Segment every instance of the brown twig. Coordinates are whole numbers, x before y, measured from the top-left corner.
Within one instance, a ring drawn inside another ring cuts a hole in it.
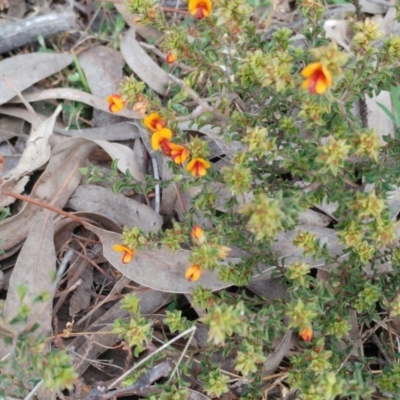
[[[58,208],[26,196],[20,194],[5,190],[2,190],[0,193],[1,195],[5,195],[11,197],[24,201],[42,208],[49,210],[65,217],[79,222],[82,223],[86,222],[86,221],[74,215],[64,211]]]
[[[187,210],[183,200],[182,195],[180,191],[177,183],[174,184],[175,189],[178,199],[179,202],[183,213],[187,213]]]
[[[31,105],[25,99],[20,92],[13,83],[7,76],[4,76],[3,78],[5,82],[9,85],[16,94],[18,98],[19,98],[26,108],[32,115],[35,121],[36,125],[39,125],[41,121],[40,120],[37,114]]]

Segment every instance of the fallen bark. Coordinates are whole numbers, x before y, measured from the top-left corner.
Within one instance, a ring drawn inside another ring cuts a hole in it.
[[[39,16],[34,18],[29,18],[5,25],[0,27],[0,54],[37,41],[37,36],[41,35],[46,38],[68,30],[73,27],[75,20],[75,15],[73,12],[57,13],[53,12],[48,14]]]

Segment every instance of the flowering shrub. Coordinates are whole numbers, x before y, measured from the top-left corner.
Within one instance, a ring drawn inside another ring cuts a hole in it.
[[[388,205],[388,198],[399,184],[400,168],[397,140],[387,135],[379,137],[362,114],[359,118],[351,112],[355,103],[365,104],[365,97],[398,84],[400,49],[400,38],[396,36],[383,37],[377,26],[369,20],[352,22],[354,34],[348,53],[326,39],[320,22],[325,8],[318,0],[303,0],[298,7],[307,21],[302,29],[306,46],[295,42],[291,29],[279,28],[268,39],[255,22],[251,7],[244,0],[190,0],[187,7],[192,18],[190,26],[169,26],[155,0],[128,0],[127,5],[137,23],[155,26],[165,33],[162,45],[174,84],[169,96],[162,101],[132,76],[121,83],[120,97],[111,96],[110,109],[117,112],[123,97],[125,106],[144,112],[143,124],[148,130],[152,148],[169,158],[175,182],[182,193],[192,187],[201,187],[182,219],[162,234],[146,235],[126,229],[122,241],[126,247],[117,247],[129,260],[132,250],[144,244],[163,244],[175,250],[183,243],[191,245],[192,253],[186,279],[199,282],[193,294],[193,305],[204,313],[200,321],[209,327],[207,347],[201,350],[202,356],[200,379],[208,396],[219,396],[229,390],[229,376],[222,372],[212,356],[219,351],[234,360],[236,376],[243,386],[242,399],[260,399],[267,385],[268,353],[274,352],[274,341],[290,330],[296,332],[297,349],[289,359],[291,367],[283,366],[281,370],[287,385],[304,400],[332,400],[339,396],[370,397],[375,390],[395,395],[399,371],[388,318],[400,314],[397,293],[400,286],[400,253],[396,231],[397,223]],[[292,242],[306,256],[288,265],[271,248],[280,233],[295,229],[302,211],[326,204],[333,205],[332,220],[341,250],[334,253],[312,232],[299,228]],[[266,266],[273,266],[287,288],[287,299],[272,300],[248,295],[246,291],[213,293],[202,287],[201,272],[216,269],[220,278],[241,288]],[[211,158],[208,137],[183,131],[180,124],[190,120],[194,131],[214,132],[212,137],[221,148],[220,156]],[[356,344],[358,328],[365,342],[386,350],[383,358],[369,356]],[[246,254],[238,264],[221,263],[234,246]],[[173,389],[184,398],[187,381],[180,374],[173,386],[169,385],[162,396]],[[330,273],[322,280],[310,265],[316,260],[329,267]],[[197,213],[202,213],[212,229],[197,226]],[[229,195],[217,206],[221,186]],[[390,272],[381,274],[380,263],[390,263]],[[149,191],[158,182],[147,180]],[[174,326],[179,326],[179,315],[174,317]]]

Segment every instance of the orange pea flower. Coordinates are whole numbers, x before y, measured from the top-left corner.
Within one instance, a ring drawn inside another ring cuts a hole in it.
[[[154,131],[162,130],[166,126],[166,122],[162,116],[161,116],[157,113],[152,113],[143,118],[143,123],[149,130]]]
[[[189,150],[187,149],[183,146],[173,143],[168,142],[168,145],[170,149],[170,156],[176,164],[181,164],[185,162],[189,155]]]
[[[189,0],[188,8],[191,14],[196,16],[196,18],[200,20],[210,15],[212,11],[212,4],[211,0]]]
[[[206,237],[204,232],[198,225],[194,225],[191,232],[191,236],[193,241],[199,245],[204,244],[206,240]]]
[[[206,175],[207,171],[211,166],[211,165],[208,161],[201,158],[193,158],[189,163],[186,168],[186,170],[190,172],[192,176],[196,176],[197,177]]]
[[[176,51],[172,50],[173,51],[169,51],[166,56],[166,62],[169,64],[171,64],[175,62],[177,58],[177,54]]]
[[[164,143],[164,148],[166,144],[165,142],[170,143],[169,141],[172,137],[172,132],[171,130],[167,128],[163,128],[153,133],[151,140],[152,147],[155,151],[159,150],[163,143]]]
[[[301,327],[299,333],[300,337],[306,342],[310,342],[312,340],[313,334],[312,328],[309,326],[303,326],[305,327]]]
[[[189,266],[189,267],[186,271],[185,276],[188,281],[194,281],[192,282],[199,280],[199,279],[201,275],[201,270],[200,266],[196,264],[193,264]]]
[[[109,110],[110,111],[114,113],[121,111],[125,106],[126,102],[122,97],[120,94],[112,94],[107,97],[108,106]]]
[[[135,252],[134,250],[124,245],[117,244],[113,246],[113,250],[117,252],[121,252],[123,253],[122,258],[122,262],[125,264],[129,263],[133,259]]]
[[[306,80],[302,83],[302,88],[308,90],[312,94],[321,94],[325,92],[328,87],[332,85],[332,74],[323,64],[319,62],[315,62],[308,65],[303,69],[301,73]]]

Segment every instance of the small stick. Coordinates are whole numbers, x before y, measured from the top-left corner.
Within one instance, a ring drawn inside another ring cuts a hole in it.
[[[16,193],[5,190],[0,190],[0,194],[12,197],[20,200],[25,201],[34,205],[47,209],[56,213],[63,216],[79,222],[83,224],[85,221],[82,219],[60,209],[47,204],[29,197]]]

